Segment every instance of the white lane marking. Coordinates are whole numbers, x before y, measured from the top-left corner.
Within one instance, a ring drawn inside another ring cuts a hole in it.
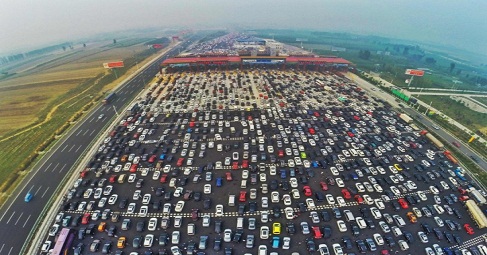
[[[24,212],[22,212],[20,216],[18,218],[14,225],[17,225],[18,222],[21,218]]]
[[[5,243],[3,243],[0,249],[0,255],[5,245]]]
[[[22,227],[23,229],[29,220],[31,216],[30,213],[27,219],[24,223]]]
[[[68,144],[64,145],[66,146],[60,151],[62,152],[67,148]]]
[[[75,146],[73,143],[72,147],[67,151],[70,152],[71,152],[71,151]]]
[[[82,136],[86,135],[86,134],[89,130],[90,129],[86,129],[86,130],[83,134]]]
[[[81,145],[76,149],[75,153],[76,153],[81,149],[82,145]]]
[[[11,254],[13,247],[11,247],[8,254],[9,255]]]
[[[78,130],[80,131],[74,136],[78,136],[82,131],[82,129]]]
[[[66,166],[66,164],[63,165],[63,166],[59,171],[60,174]]]
[[[41,185],[36,191],[34,194],[34,195],[38,195],[37,194],[42,187]]]
[[[94,129],[90,134],[89,136],[92,136],[93,134],[96,130]]]
[[[54,168],[53,168],[51,172],[54,172],[55,170],[59,165],[59,164],[58,162]]]
[[[47,187],[47,188],[42,195],[41,198],[43,198],[47,192],[50,188],[51,187]]]
[[[10,217],[6,223],[7,225],[9,223],[12,218],[15,214],[17,212],[14,211],[12,215]]]

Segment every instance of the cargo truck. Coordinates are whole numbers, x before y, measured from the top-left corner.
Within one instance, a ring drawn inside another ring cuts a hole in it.
[[[116,93],[114,92],[112,92],[106,96],[103,100],[102,102],[104,105],[108,104],[116,97]]]

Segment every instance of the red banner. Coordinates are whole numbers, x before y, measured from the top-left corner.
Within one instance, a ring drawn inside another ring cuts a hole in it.
[[[407,69],[405,73],[405,74],[415,76],[422,76],[424,75],[424,71],[423,70]]]
[[[154,44],[151,46],[155,49],[163,48],[163,45],[161,44]]]
[[[118,62],[113,62],[103,63],[104,68],[119,68],[124,67],[124,65],[123,61],[116,61]]]

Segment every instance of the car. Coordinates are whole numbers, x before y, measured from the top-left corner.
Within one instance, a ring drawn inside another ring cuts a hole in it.
[[[269,232],[270,234],[269,227],[267,226],[261,226],[260,231],[260,239],[268,239],[269,237]]]
[[[344,221],[342,220],[338,220],[337,223],[338,228],[340,232],[345,232],[347,231],[347,227]]]
[[[220,205],[216,205],[215,209],[216,208],[215,216],[219,216],[219,217],[223,216],[223,205],[219,204]]]
[[[334,243],[332,246],[332,247],[334,251],[335,255],[344,255],[344,253],[342,247],[341,248],[340,244]]]
[[[474,229],[469,225],[471,224],[465,223],[463,226],[465,230],[467,233],[467,234],[472,235],[474,234]]]
[[[303,187],[303,191],[304,195],[308,197],[312,196],[312,192],[310,186],[307,185]]]

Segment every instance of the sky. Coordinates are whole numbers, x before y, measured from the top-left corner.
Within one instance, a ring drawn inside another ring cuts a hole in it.
[[[34,49],[42,46],[85,38],[100,33],[150,27],[223,28],[221,27],[261,28],[310,29],[324,31],[357,33],[383,36],[451,46],[487,55],[487,23],[485,17],[487,1],[483,0],[458,1],[454,0],[280,0],[70,0],[2,0],[0,11],[0,54],[25,49]]]

